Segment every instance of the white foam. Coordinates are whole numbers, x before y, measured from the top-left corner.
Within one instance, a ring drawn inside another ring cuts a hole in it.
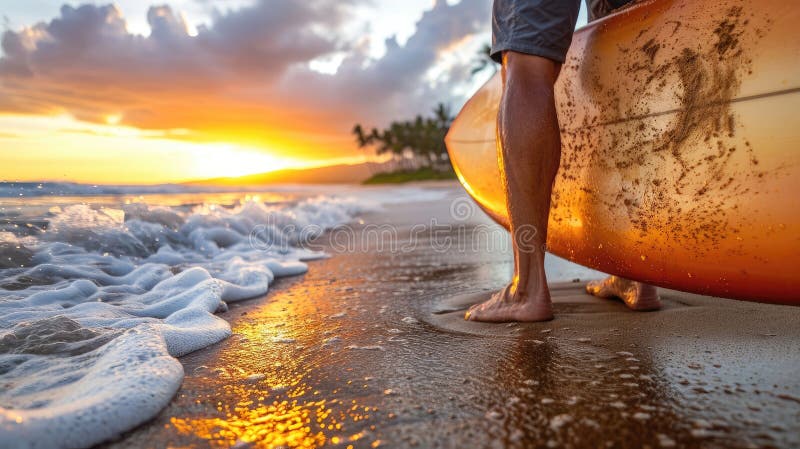
[[[207,204],[193,208],[168,208],[134,204],[117,209],[77,204],[52,209],[46,232],[28,235],[2,234],[1,259],[8,250],[15,263],[0,271],[0,279],[7,288],[0,288],[0,431],[0,447],[9,442],[20,448],[86,447],[104,441],[149,419],[168,403],[182,381],[183,370],[176,358],[231,336],[230,325],[214,313],[226,309],[226,303],[264,295],[275,277],[301,274],[308,269],[302,261],[325,256],[294,246],[306,227],[317,233],[346,222],[364,209],[357,199],[320,197],[274,207],[251,201],[230,209]]]

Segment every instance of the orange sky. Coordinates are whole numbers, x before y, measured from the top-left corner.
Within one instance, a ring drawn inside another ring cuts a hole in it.
[[[200,142],[165,136],[160,132],[150,132],[122,125],[90,124],[79,122],[68,116],[8,116],[0,116],[0,128],[13,130],[0,132],[0,172],[5,180],[25,181],[48,180],[103,184],[144,184],[193,180],[225,176],[237,176],[286,168],[295,168],[328,163],[352,163],[360,161],[359,156],[331,159],[295,158],[280,149],[272,151],[268,144],[250,146],[238,143]],[[346,154],[349,148],[343,148],[341,153]],[[307,154],[314,154],[313,148]]]
[[[149,6],[140,0],[119,0],[115,5],[71,3],[60,7],[62,0],[14,3],[7,12],[9,27],[3,34],[0,56],[0,181],[64,180],[91,183],[158,183],[257,173],[285,168],[360,162],[365,153],[356,147],[350,133],[355,122],[370,127],[428,112],[440,101],[456,109],[485,78],[470,76],[478,47],[489,40],[490,0],[310,0],[303,2],[277,2],[266,0],[239,0],[224,3],[172,0],[168,6]]]
[[[305,2],[272,2],[265,0],[243,0],[228,9],[214,9],[204,17],[194,9],[190,18],[179,9],[197,4],[174,0],[175,6],[148,7],[145,20],[128,21],[124,9],[142,14],[140,1],[121,0],[120,5],[74,4],[37,14],[21,4],[11,11],[11,27],[3,36],[0,58],[0,181],[58,180],[109,184],[158,183],[257,173],[280,169],[362,161],[365,153],[356,147],[350,131],[356,122],[373,127],[428,111],[439,101],[463,101],[452,93],[452,87],[472,83],[466,74],[475,48],[487,37],[489,0],[463,0],[456,2],[413,0],[401,7],[396,1],[312,0]],[[393,29],[391,34],[375,32],[375,25]],[[25,24],[14,20],[14,12],[25,17]],[[449,78],[451,68],[459,79]]]

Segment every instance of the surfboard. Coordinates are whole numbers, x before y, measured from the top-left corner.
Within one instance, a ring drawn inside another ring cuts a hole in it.
[[[800,8],[794,2],[772,1],[651,0],[637,3],[577,31],[555,88],[562,143],[562,158],[552,195],[547,244],[548,251],[577,263],[612,274],[678,290],[744,300],[800,305],[800,31]],[[454,122],[446,138],[450,158],[465,190],[496,222],[508,227],[505,193],[501,180],[496,141],[496,118],[503,85],[498,73],[469,100]]]

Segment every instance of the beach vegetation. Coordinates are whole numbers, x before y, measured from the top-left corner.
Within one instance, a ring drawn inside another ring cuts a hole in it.
[[[382,161],[379,171],[365,183],[401,182],[431,179],[451,179],[455,178],[448,156],[444,139],[454,119],[450,107],[440,102],[428,117],[418,115],[410,120],[392,122],[384,129],[373,128],[368,131],[360,124],[355,125],[352,132],[359,147],[374,154]]]

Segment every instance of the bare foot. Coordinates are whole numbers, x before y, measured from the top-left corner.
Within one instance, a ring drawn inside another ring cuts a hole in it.
[[[486,301],[472,306],[465,314],[465,320],[488,322],[528,322],[547,321],[553,319],[552,307],[550,299],[549,292],[545,289],[544,293],[537,295],[533,297],[515,292],[513,285],[509,285]]]
[[[649,311],[661,309],[662,305],[658,295],[657,288],[651,285],[629,280],[615,276],[610,276],[605,279],[596,281],[592,281],[587,284],[586,289],[589,294],[602,298],[620,298],[631,309],[637,311]]]

